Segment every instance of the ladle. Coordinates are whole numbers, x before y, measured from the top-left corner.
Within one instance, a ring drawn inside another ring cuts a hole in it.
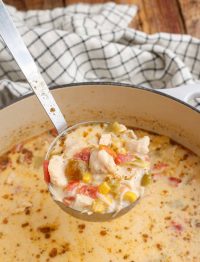
[[[55,127],[58,133],[58,135],[52,143],[46,155],[47,160],[51,151],[51,150],[57,141],[59,139],[68,132],[71,131],[81,125],[99,123],[101,123],[96,121],[84,122],[80,123],[68,128],[67,123],[64,117],[52,95],[48,87],[38,69],[32,57],[23,41],[10,16],[2,1],[0,0],[0,34],[12,55],[20,68],[33,91],[39,100],[44,109]],[[126,213],[131,209],[138,203],[139,199],[132,204],[124,208],[117,213],[108,213],[102,214],[94,213],[90,215],[86,213],[82,213],[69,207],[65,206],[62,202],[55,200],[51,192],[50,193],[55,202],[67,213],[73,216],[83,220],[92,221],[107,221],[120,216]]]

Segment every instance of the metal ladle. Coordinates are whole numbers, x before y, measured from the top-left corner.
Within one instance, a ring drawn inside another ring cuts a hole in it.
[[[55,139],[52,143],[47,153],[46,158],[47,160],[51,151],[58,139],[59,139],[68,132],[71,131],[81,125],[96,123],[100,122],[83,122],[68,128],[67,123],[57,104],[52,95],[48,87],[40,73],[32,57],[24,43],[11,18],[2,1],[0,0],[0,34],[12,55],[23,73],[33,91],[39,100],[44,109],[55,127],[59,135]],[[107,221],[120,216],[126,213],[131,209],[137,204],[139,199],[132,204],[124,208],[117,213],[110,213],[100,214],[94,213],[90,215],[86,213],[82,213],[78,211],[66,206],[61,202],[54,199],[55,202],[67,213],[73,216],[83,220],[98,222],[103,221]],[[51,195],[53,199],[53,195],[51,194]]]

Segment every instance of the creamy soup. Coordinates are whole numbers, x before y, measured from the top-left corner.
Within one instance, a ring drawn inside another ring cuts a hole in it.
[[[150,139],[147,135],[139,139],[133,130],[128,128],[122,124],[116,122],[112,123],[97,123],[82,125],[72,130],[57,140],[51,151],[49,159],[44,161],[44,169],[45,179],[55,200],[62,202],[66,206],[87,214],[98,213],[113,213],[114,216],[122,209],[136,202],[143,194],[146,182],[151,179],[150,168],[149,147]]]
[[[123,261],[132,262],[153,262],[200,261],[200,159],[191,152],[170,140],[169,138],[145,132],[140,130],[134,131],[138,137],[150,136],[150,152],[152,175],[152,182],[146,189],[143,197],[133,209],[125,215],[109,222],[97,223],[87,222],[76,219],[63,212],[52,200],[47,190],[47,186],[43,179],[42,163],[50,143],[54,137],[54,132],[45,133],[33,139],[17,145],[7,154],[0,158],[0,261],[4,262],[17,261],[54,261],[77,262],[119,262]]]

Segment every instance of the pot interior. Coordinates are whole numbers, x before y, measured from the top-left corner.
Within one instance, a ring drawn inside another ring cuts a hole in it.
[[[198,154],[200,153],[200,137],[198,133],[200,129],[200,116],[198,112],[173,99],[155,92],[128,86],[108,84],[83,84],[54,89],[53,94],[57,102],[65,116],[69,125],[88,120],[97,120],[116,121],[121,122],[131,127],[135,127],[166,135]],[[0,153],[4,152],[16,143],[34,136],[49,128],[53,127],[46,114],[43,110],[36,97],[32,95],[17,102],[0,111],[0,117],[1,127],[0,134]]]
[[[22,160],[18,166],[18,161],[12,170],[4,170],[0,177],[1,206],[0,241],[1,245],[0,250],[2,261],[52,261],[67,261],[71,262],[78,261],[90,262],[97,261],[115,262],[128,261],[147,262],[156,261],[183,261],[182,257],[186,257],[187,261],[198,261],[199,253],[199,226],[199,217],[194,215],[199,204],[199,188],[200,180],[196,180],[191,186],[187,184],[175,188],[170,185],[166,177],[146,188],[145,195],[134,209],[123,216],[110,222],[96,223],[81,221],[65,213],[52,201],[42,177],[43,173],[41,163],[37,170]],[[70,125],[81,121],[94,120],[118,121],[132,127],[136,127],[167,135],[199,154],[200,137],[198,133],[200,128],[200,114],[190,108],[168,97],[152,92],[136,88],[105,84],[87,84],[80,86],[66,87],[56,89],[52,92]],[[34,95],[30,96],[4,109],[0,113],[1,128],[0,133],[0,145],[1,153],[7,150],[13,145],[53,127]],[[43,140],[38,144],[44,144],[45,136],[36,138]],[[33,149],[34,157],[41,152]],[[200,163],[195,173],[199,177]],[[192,223],[186,224],[188,216]],[[193,224],[193,229],[189,228]],[[184,232],[179,232],[182,228]]]

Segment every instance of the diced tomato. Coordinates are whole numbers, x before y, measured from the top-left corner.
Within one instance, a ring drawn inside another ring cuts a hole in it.
[[[75,197],[73,196],[68,196],[70,197],[66,197],[63,199],[63,203],[67,206],[69,206],[71,202],[75,200]]]
[[[58,133],[56,129],[54,128],[50,130],[49,133],[54,137],[58,136]]]
[[[162,169],[166,169],[164,168],[168,167],[168,164],[163,162],[159,162],[155,164],[154,165],[154,169],[161,170]]]
[[[85,195],[90,197],[94,199],[98,198],[97,197],[98,187],[96,186],[88,185],[84,185],[78,189],[77,192],[77,193]]]
[[[100,147],[100,150],[104,150],[114,158],[118,157],[117,156],[116,152],[111,148],[107,146],[103,145],[100,145],[99,149]]]
[[[129,154],[117,154],[116,158],[115,159],[115,163],[117,164],[121,164],[131,161],[133,158],[133,156]]]
[[[172,220],[171,226],[172,224],[172,228],[176,231],[179,232],[179,233],[183,231],[183,226],[180,224],[173,221]]]
[[[66,190],[68,192],[72,191],[74,189],[78,186],[79,182],[80,181],[74,180],[72,181],[70,181],[66,187],[65,191]]]
[[[48,170],[49,160],[44,160],[43,165],[44,179],[46,183],[50,183],[50,175]]]
[[[85,148],[80,152],[75,154],[74,157],[75,159],[85,161],[83,162],[89,163],[90,156],[91,150],[90,152],[90,148]]]
[[[173,177],[169,177],[168,179],[170,183],[171,186],[176,187],[183,181],[179,178]]]

